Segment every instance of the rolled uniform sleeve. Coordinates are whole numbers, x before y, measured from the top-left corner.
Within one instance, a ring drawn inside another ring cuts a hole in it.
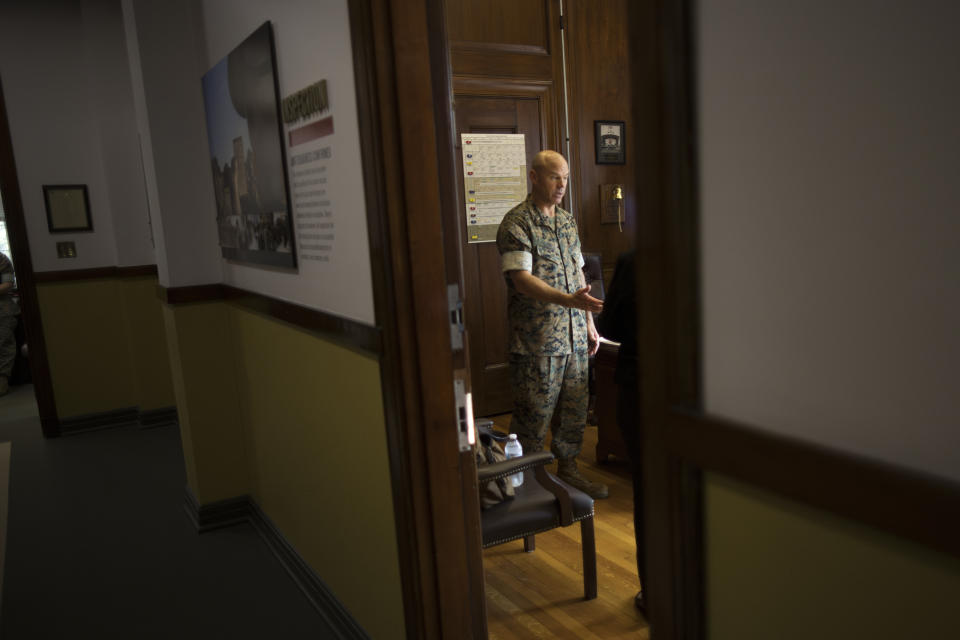
[[[528,233],[517,222],[505,221],[499,228],[497,238],[497,246],[501,256],[501,268],[504,273],[516,270],[533,271],[533,263],[532,244]]]

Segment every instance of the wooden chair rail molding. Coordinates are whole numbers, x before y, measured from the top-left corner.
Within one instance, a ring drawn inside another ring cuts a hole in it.
[[[83,269],[34,272],[34,282],[39,283],[48,283],[97,279],[157,276],[159,271],[154,263],[149,265],[125,266],[112,266]]]
[[[675,455],[704,471],[714,471],[781,494],[787,497],[882,530],[960,558],[960,485],[941,478],[743,425],[728,420],[674,408],[671,417],[672,428],[667,430],[665,446]]]
[[[168,287],[158,286],[158,295],[165,304],[174,305],[216,301],[228,301],[249,310],[257,312],[304,329],[322,334],[343,345],[379,357],[383,354],[382,329],[323,311],[314,309],[221,283],[208,284],[182,287]]]

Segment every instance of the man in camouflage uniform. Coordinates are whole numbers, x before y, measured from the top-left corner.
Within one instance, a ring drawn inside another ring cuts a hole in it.
[[[12,372],[16,353],[16,343],[14,331],[17,323],[17,307],[12,297],[11,293],[14,287],[14,272],[12,263],[6,255],[0,252],[0,395],[7,394],[9,387],[9,378]]]
[[[576,225],[571,215],[558,206],[564,195],[569,174],[568,164],[561,155],[552,151],[542,151],[535,156],[529,175],[533,188],[527,199],[507,213],[498,228],[497,242],[508,289],[508,309],[510,329],[509,348],[514,408],[511,430],[518,435],[525,453],[541,450],[555,410],[559,408],[560,425],[554,429],[551,450],[558,459],[558,477],[596,498],[607,498],[608,487],[588,480],[577,471],[576,458],[581,449],[588,404],[588,357],[596,352],[600,341],[591,315],[602,311],[602,302],[591,295],[582,275],[583,260]]]

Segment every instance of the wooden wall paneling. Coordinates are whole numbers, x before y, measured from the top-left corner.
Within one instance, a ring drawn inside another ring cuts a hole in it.
[[[540,54],[528,55],[518,55],[514,52],[477,50],[473,48],[461,48],[455,52],[453,71],[456,76],[484,76],[491,68],[498,69],[497,73],[502,77],[512,77],[520,79],[535,78],[542,78],[552,73],[552,62],[550,56]]]
[[[629,51],[630,35],[627,19],[628,0],[604,0],[600,2],[568,2],[565,6],[565,28],[567,47],[567,72],[572,149],[570,165],[579,215],[581,238],[585,250],[602,254],[605,275],[610,276],[618,255],[633,246],[633,239],[625,223],[622,233],[616,224],[600,224],[600,184],[623,184],[625,217],[635,220],[638,204],[636,166],[638,149],[636,144],[626,144],[626,165],[598,165],[595,161],[594,120],[620,120],[625,122],[627,138],[630,142],[641,140],[633,137],[632,99],[636,89],[631,82],[631,65],[633,61]]]
[[[531,0],[520,2],[513,0],[448,0],[446,20],[451,50],[458,51],[464,46],[482,44],[496,46],[515,47],[518,52],[530,51],[550,55],[549,30],[550,0]]]
[[[2,86],[0,81],[0,192],[2,196],[8,234],[13,254],[13,259],[20,299],[21,317],[30,351],[29,363],[43,434],[47,437],[60,436],[59,423],[36,290],[36,282],[32,266],[32,261],[9,125]]]
[[[506,0],[447,0],[448,26],[450,31],[452,67],[454,76],[498,77],[551,79],[561,77],[559,33],[559,0],[528,0],[521,2]]]

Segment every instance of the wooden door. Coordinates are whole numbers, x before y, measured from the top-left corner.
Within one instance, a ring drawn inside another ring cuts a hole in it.
[[[466,327],[469,334],[469,359],[475,415],[482,416],[512,411],[512,397],[510,392],[507,344],[508,339],[507,288],[500,266],[500,259],[495,242],[463,244],[464,289],[464,310]],[[542,117],[545,104],[544,95],[507,96],[455,95],[457,159],[462,158],[461,133],[524,133],[528,167],[537,151],[551,147],[553,140],[548,134],[547,118]],[[463,163],[458,161],[458,179],[461,206],[463,202]],[[467,225],[461,207],[460,224]]]

